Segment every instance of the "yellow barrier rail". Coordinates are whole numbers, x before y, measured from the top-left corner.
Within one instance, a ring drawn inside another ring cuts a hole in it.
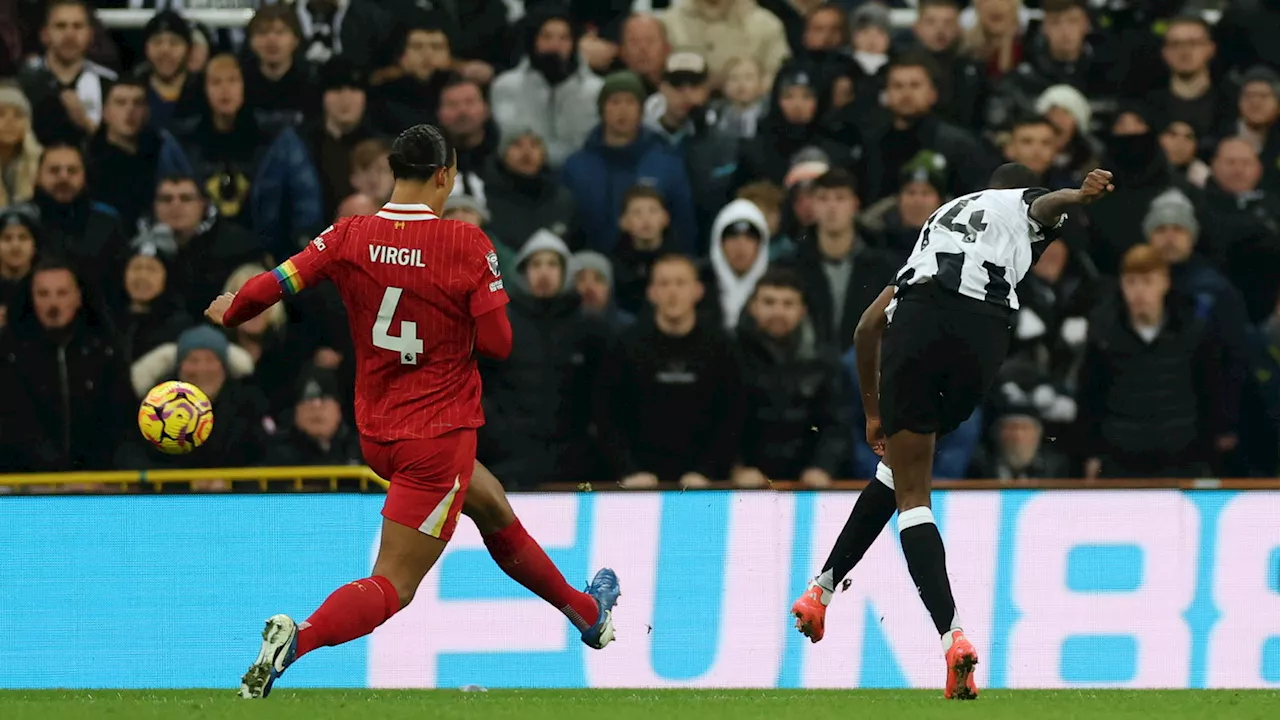
[[[336,493],[343,481],[357,481],[360,492],[368,492],[371,487],[385,489],[390,485],[366,466],[313,466],[309,467],[225,468],[182,470],[146,470],[91,472],[0,474],[0,487],[41,489],[46,491],[71,490],[100,487],[113,488],[126,492],[139,487],[162,491],[166,485],[185,485],[194,490],[214,490],[231,489],[230,483],[256,482],[259,491],[284,490],[302,491],[310,489],[322,489],[316,484],[325,483],[324,489]]]

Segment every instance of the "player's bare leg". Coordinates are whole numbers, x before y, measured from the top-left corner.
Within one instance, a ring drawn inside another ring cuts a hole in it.
[[[511,507],[501,483],[485,466],[476,461],[462,512],[474,521],[493,559],[507,575],[546,601],[566,616],[580,632],[583,643],[600,650],[614,639],[611,612],[620,594],[617,578],[612,570],[605,568],[598,571],[585,593],[573,588],[538,544],[525,530]]]
[[[369,634],[410,602],[423,579],[439,558],[447,545],[445,541],[384,518],[379,552],[371,577],[349,583],[335,590],[305,622],[296,625],[288,615],[275,615],[267,621],[259,656],[242,679],[241,696],[247,699],[266,697],[280,674],[300,657],[316,648],[343,644]]]
[[[804,593],[793,604],[792,611],[797,629],[815,643],[823,638],[825,630],[825,613],[836,589],[861,559],[883,530],[897,508],[894,489],[894,474],[885,460],[878,464],[875,476],[859,495],[849,517],[834,544],[820,574],[812,580]]]
[[[888,454],[893,458],[895,487],[899,516],[898,523],[901,543],[911,576],[941,638],[948,670],[944,697],[958,699],[975,699],[978,693],[972,672],[978,661],[974,648],[964,636],[956,610],[946,567],[945,549],[931,510],[931,486],[935,433],[922,434],[906,430],[900,430],[888,438]]]

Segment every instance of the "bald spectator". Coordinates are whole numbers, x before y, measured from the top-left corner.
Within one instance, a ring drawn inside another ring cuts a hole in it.
[[[717,86],[722,82],[725,64],[736,54],[754,58],[761,66],[768,84],[790,53],[783,24],[777,17],[760,7],[755,0],[676,0],[660,15],[674,50],[703,53],[708,61],[714,82]]]
[[[547,165],[558,168],[569,155],[582,145],[598,118],[596,99],[603,82],[579,58],[573,18],[564,10],[551,9],[535,13],[529,20],[525,46],[526,56],[517,67],[498,76],[490,91],[494,119],[504,133],[520,127],[531,127],[543,141],[547,154]]]
[[[665,25],[653,15],[636,14],[630,17],[623,26],[618,54],[619,65],[618,69],[626,69],[638,74],[645,84],[647,95],[656,91],[664,72],[666,61],[671,49]]]
[[[1263,174],[1262,165],[1248,143],[1238,138],[1227,138],[1219,144],[1211,166],[1212,174],[1205,188],[1208,219],[1214,229],[1214,238],[1220,246],[1213,249],[1213,254],[1244,296],[1250,318],[1255,322],[1267,316],[1274,306],[1280,265],[1280,197],[1258,186]]]
[[[343,200],[338,206],[335,220],[346,217],[372,215],[379,211],[380,205],[367,195],[360,193],[355,193]]]

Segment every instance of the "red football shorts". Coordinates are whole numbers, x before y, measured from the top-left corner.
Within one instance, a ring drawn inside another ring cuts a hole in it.
[[[362,440],[362,448],[366,462],[372,470],[391,484],[381,514],[387,519],[447,542],[451,538],[464,502],[476,459],[476,430],[464,427],[438,437],[381,443]]]

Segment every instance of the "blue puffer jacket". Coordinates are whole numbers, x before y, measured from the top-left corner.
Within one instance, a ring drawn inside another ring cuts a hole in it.
[[[574,195],[577,205],[578,225],[586,240],[586,248],[611,255],[619,235],[618,220],[623,210],[622,204],[627,191],[636,184],[651,184],[663,195],[671,217],[672,251],[691,253],[695,245],[697,229],[690,187],[683,158],[651,130],[642,128],[636,141],[625,147],[609,147],[604,144],[601,126],[596,126],[583,147],[568,158],[562,167],[561,181]]]
[[[278,260],[288,257],[302,248],[323,228],[326,221],[322,204],[323,194],[316,168],[312,164],[305,144],[293,129],[284,129],[271,143],[255,177],[252,192],[254,223],[264,247]]]

